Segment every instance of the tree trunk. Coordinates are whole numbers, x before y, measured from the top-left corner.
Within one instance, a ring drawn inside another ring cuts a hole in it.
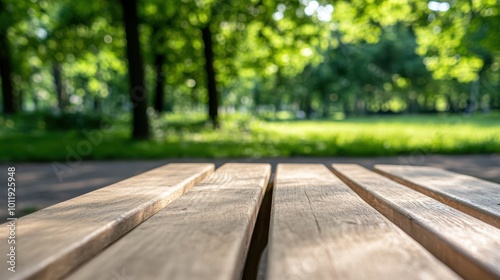
[[[161,114],[164,110],[164,83],[165,77],[163,76],[162,67],[164,63],[165,59],[165,55],[159,53],[155,55],[156,82],[156,85],[154,103],[154,107],[156,112]]]
[[[494,105],[492,106],[492,110],[493,108],[500,109],[500,82],[497,82],[496,88],[497,86],[496,97],[496,103],[497,104],[493,103],[493,99],[492,97],[492,102]],[[498,76],[500,77],[500,72],[498,72]]]
[[[54,62],[53,65],[53,69],[54,83],[56,90],[57,95],[58,105],[60,111],[63,112],[66,110],[67,102],[67,97],[65,89],[63,85],[61,71],[61,66],[58,62]]]
[[[358,94],[356,94],[355,97],[355,106],[354,110],[355,114],[359,116],[366,115],[366,103],[363,97]]]
[[[253,109],[253,113],[254,115],[258,115],[260,103],[261,103],[260,96],[260,89],[258,84],[257,83],[254,85],[253,92],[253,102],[254,104]]]
[[[327,91],[324,86],[322,89],[322,97],[323,101],[322,108],[322,118],[328,118],[330,115],[330,103],[331,105],[330,99]]]
[[[101,111],[101,102],[99,98],[100,97],[94,96],[93,99],[93,112],[96,113],[100,113]]]
[[[305,115],[306,119],[311,119],[312,113],[313,112],[312,105],[312,92],[309,90],[307,90],[304,99],[304,107]]]
[[[408,113],[413,114],[417,113],[420,111],[418,101],[418,94],[416,90],[412,87],[410,87],[410,88],[407,95],[406,94],[407,100],[407,109]],[[413,80],[412,83],[414,83]]]
[[[16,113],[17,109],[15,105],[14,92],[12,78],[12,68],[10,48],[7,36],[6,28],[5,30],[0,30],[0,75],[2,82],[3,108],[4,114],[12,114]],[[0,7],[2,7],[1,2]]]
[[[480,75],[477,80],[473,81],[471,85],[471,89],[470,96],[467,107],[465,111],[470,114],[474,113],[476,106],[477,98],[479,94],[480,79]]]
[[[38,99],[35,92],[33,91],[31,91],[32,95],[32,99],[34,108],[34,111],[37,112],[39,110],[38,105]]]
[[[282,93],[283,78],[281,74],[281,70],[279,67],[276,73],[276,77],[274,85],[274,91],[273,98],[270,100],[273,102],[274,114],[274,119],[278,119],[278,113],[282,110],[282,106],[281,102],[282,98],[281,92]]]
[[[208,100],[209,118],[215,128],[219,126],[218,119],[218,104],[219,106],[218,97],[218,92],[217,92],[215,72],[213,63],[214,63],[213,43],[212,38],[212,33],[210,29],[210,22],[202,29],[202,35],[204,44],[205,64],[205,68],[207,76],[208,90]]]
[[[128,61],[128,67],[130,87],[131,91],[130,96],[133,107],[133,116],[132,139],[148,139],[150,135],[148,119],[146,111],[147,107],[147,93],[144,82],[144,69],[143,60],[141,54],[138,27],[137,0],[121,0],[121,4],[123,11],[125,30],[127,43],[126,50]]]
[[[349,101],[347,97],[343,97],[345,98],[342,101],[342,107],[344,114],[345,118],[349,117],[351,115],[350,112],[349,105]]]

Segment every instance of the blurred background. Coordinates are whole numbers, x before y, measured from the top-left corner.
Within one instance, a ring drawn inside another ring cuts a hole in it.
[[[85,159],[222,158],[232,157],[371,156],[453,154],[492,154],[500,152],[500,6],[497,0],[440,1],[354,0],[350,1],[278,0],[227,1],[223,0],[81,0],[0,0],[0,73],[1,79],[0,162],[54,161],[59,170]]]

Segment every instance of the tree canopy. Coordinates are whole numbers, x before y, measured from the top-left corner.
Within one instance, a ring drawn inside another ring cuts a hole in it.
[[[156,0],[116,0],[58,1],[36,0],[26,1],[0,0],[0,68],[3,114],[12,114],[21,111],[83,112],[88,113],[121,114],[131,111],[132,135],[137,139],[149,137],[149,118],[165,111],[205,110],[211,122],[217,127],[219,111],[245,110],[260,114],[276,114],[281,111],[295,112],[298,117],[327,117],[337,112],[349,115],[354,114],[474,110],[500,108],[500,51],[500,6],[496,0],[450,1],[353,0],[349,1],[292,0],[251,1],[197,0],[166,1]]]

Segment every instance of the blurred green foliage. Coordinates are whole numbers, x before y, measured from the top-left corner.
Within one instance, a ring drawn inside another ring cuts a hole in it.
[[[105,116],[93,114],[73,113],[64,113],[56,114],[49,112],[35,112],[33,113],[18,114],[7,118],[6,119],[0,118],[0,123],[8,128],[15,127],[16,130],[26,132],[41,130],[47,130],[52,131],[59,130],[63,131],[79,129],[99,129],[102,123],[106,118]]]
[[[325,20],[326,1],[255,1],[241,2],[184,0],[178,3],[155,0],[139,0],[140,37],[146,59],[146,85],[151,97],[157,80],[154,54],[165,54],[166,58],[160,74],[164,80],[165,108],[183,110],[203,107],[207,103],[203,48],[200,28],[209,22],[213,27],[217,80],[223,106],[239,109],[281,110],[283,105],[303,110],[312,103],[332,103],[346,101],[340,105],[343,111],[383,111],[392,101],[405,103],[397,111],[409,109],[411,103],[419,105],[418,111],[464,109],[467,102],[474,102],[474,108],[496,108],[500,106],[498,71],[500,67],[498,48],[499,43],[500,9],[496,0],[438,2],[432,1],[336,1]],[[14,69],[13,77],[19,106],[25,111],[62,110],[88,112],[113,110],[116,103],[128,103],[125,52],[126,43],[118,1],[93,0],[82,2],[65,0],[55,1],[40,0],[26,1],[2,0],[4,10],[0,11],[0,30],[8,35]],[[62,85],[66,96],[66,106],[58,105],[52,67],[60,65]],[[430,2],[448,4],[446,10],[432,10]],[[473,92],[474,82],[479,83],[477,93]],[[359,107],[365,103],[363,110],[353,110]],[[307,12],[311,5],[317,8]]]

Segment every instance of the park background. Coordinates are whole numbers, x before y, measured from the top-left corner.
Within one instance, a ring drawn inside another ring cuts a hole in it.
[[[413,1],[379,0],[363,1],[267,0],[234,1],[216,0],[90,0],[84,1],[0,0],[0,63],[2,114],[0,118],[0,162],[40,161],[61,163],[60,168],[84,160],[189,158],[227,158],[369,156],[452,154],[492,154],[500,152],[500,6],[496,0],[452,1]]]

